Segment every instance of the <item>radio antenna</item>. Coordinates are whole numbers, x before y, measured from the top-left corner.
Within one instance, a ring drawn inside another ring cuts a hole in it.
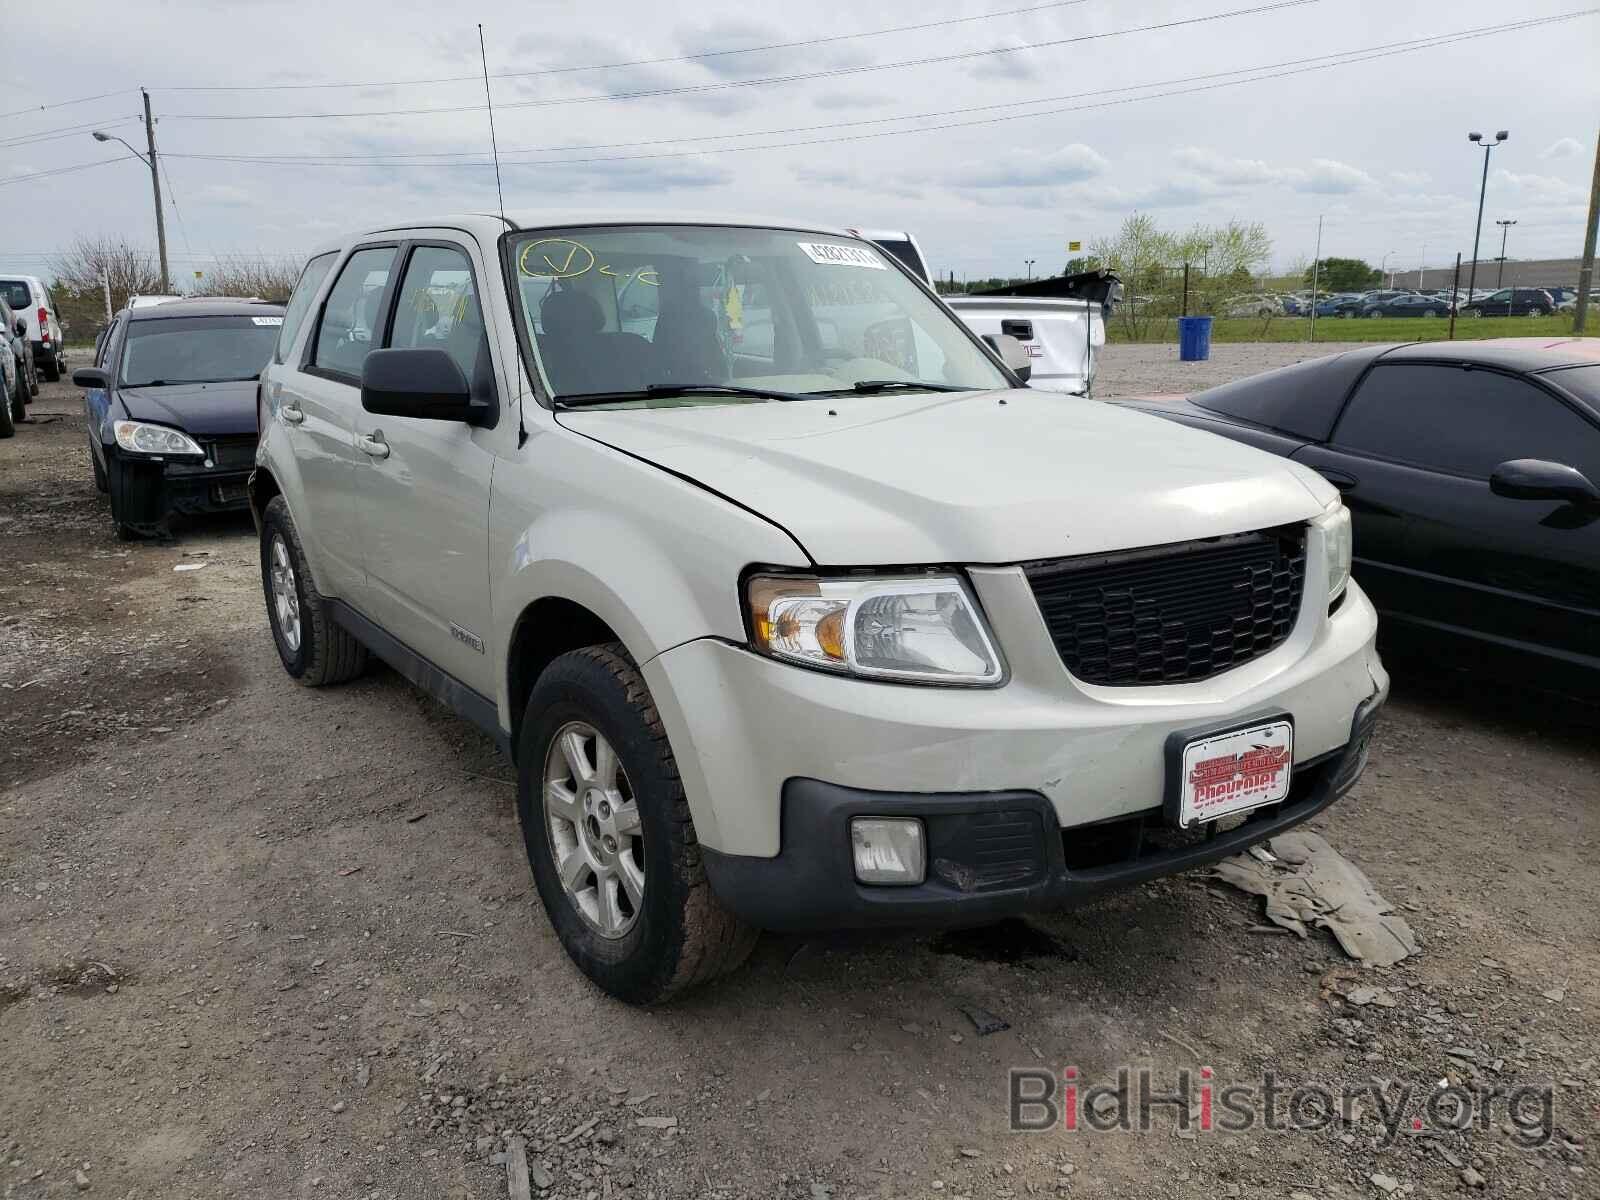
[[[477,27],[480,41],[480,57],[482,65],[492,149],[500,217],[505,221],[503,194],[493,114],[492,95],[487,67],[486,54],[482,24],[478,23]]]

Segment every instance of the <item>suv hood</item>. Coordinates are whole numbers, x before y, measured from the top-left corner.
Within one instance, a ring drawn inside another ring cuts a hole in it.
[[[789,530],[816,563],[834,566],[1012,562],[1140,547],[1270,527],[1313,518],[1338,493],[1310,469],[1223,438],[1093,400],[1029,390],[978,393],[853,396],[796,402],[557,413],[561,425],[727,496]]]
[[[119,388],[117,394],[129,417],[173,426],[197,436],[225,436],[257,433],[256,395],[257,379],[205,384],[176,384],[157,387]]]

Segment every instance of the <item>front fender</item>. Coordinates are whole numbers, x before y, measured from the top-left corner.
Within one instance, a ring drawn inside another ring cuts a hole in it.
[[[490,524],[490,579],[493,616],[490,652],[498,666],[496,700],[503,728],[515,728],[509,693],[509,653],[519,618],[534,602],[557,597],[582,606],[609,626],[641,668],[669,648],[704,637],[743,642],[744,625],[738,586],[742,571],[752,563],[805,567],[811,561],[793,539],[776,525],[692,483],[580,435],[549,425],[535,429],[523,455],[496,462]],[[655,695],[671,743],[684,755],[693,746],[679,716],[688,698]],[[693,762],[679,762],[696,821],[709,814],[703,790],[704,775]]]

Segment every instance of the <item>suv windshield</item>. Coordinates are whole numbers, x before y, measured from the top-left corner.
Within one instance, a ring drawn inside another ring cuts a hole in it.
[[[996,389],[1010,386],[1005,376],[955,319],[874,246],[854,239],[794,231],[702,226],[623,226],[530,232],[511,239],[509,250],[522,319],[550,390],[561,400],[660,406],[761,401],[862,391],[904,391],[920,383],[934,390]]]
[[[0,295],[12,308],[20,311],[29,309],[32,305],[31,289],[25,281],[15,280],[0,280]]]
[[[169,318],[129,322],[126,345],[122,358],[120,384],[131,387],[188,383],[254,380],[266,365],[274,349],[282,317],[274,312],[255,316],[234,316]]]

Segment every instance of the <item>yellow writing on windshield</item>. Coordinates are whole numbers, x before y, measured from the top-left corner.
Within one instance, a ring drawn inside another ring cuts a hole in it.
[[[523,275],[534,278],[557,280],[574,279],[597,269],[597,258],[592,250],[581,242],[565,238],[543,238],[531,242],[523,248],[518,257],[518,269]],[[598,265],[599,274],[626,281],[634,279],[649,286],[659,286],[658,273],[652,268],[639,269],[621,277],[608,265]]]

